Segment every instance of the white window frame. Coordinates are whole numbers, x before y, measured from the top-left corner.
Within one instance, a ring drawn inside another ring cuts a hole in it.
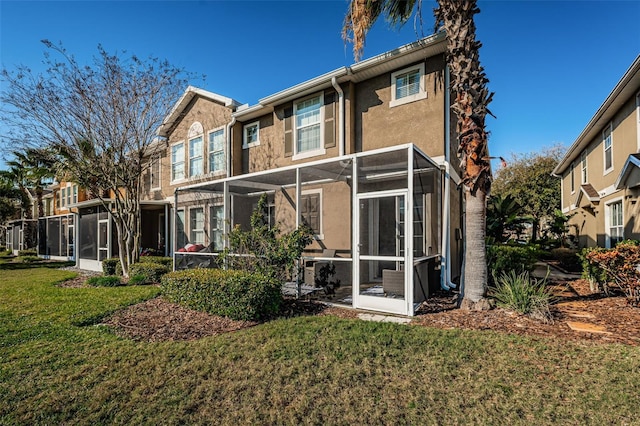
[[[156,190],[161,189],[161,158],[160,154],[155,154],[151,156],[151,161],[149,169],[150,183],[150,190]],[[157,167],[157,173],[154,173],[154,168]]]
[[[188,238],[188,242],[192,244],[199,244],[206,245],[206,223],[205,210],[203,206],[195,206],[188,209],[189,213],[188,218],[189,216],[188,229],[189,227]],[[202,213],[202,228],[196,228],[192,226],[192,211],[201,209]],[[202,241],[196,242],[193,236],[194,232],[202,233]]]
[[[325,134],[324,123],[324,93],[320,92],[294,101],[293,106],[292,126],[293,136],[293,153],[292,160],[296,160],[313,157],[326,154],[326,151],[324,147]],[[298,136],[297,115],[298,105],[301,103],[314,98],[319,98],[320,112],[318,124],[320,128],[320,143],[318,148],[312,150],[298,151]]]
[[[186,179],[185,160],[185,141],[180,141],[172,144],[171,147],[170,157],[171,163],[171,182],[178,182],[182,181]],[[183,155],[181,161],[174,161],[174,155],[173,150],[177,145],[182,145],[182,153]],[[181,165],[182,177],[176,178],[175,175],[175,165]]]
[[[60,191],[60,201],[61,199],[60,207],[62,208],[66,207],[66,193],[67,189],[66,186],[64,187],[62,187]]]
[[[256,146],[260,145],[260,121],[253,121],[255,122],[248,123],[243,126],[243,149],[245,149]],[[252,127],[256,127],[256,140],[251,142],[247,142],[248,138],[247,130]]]
[[[587,184],[588,182],[588,174],[587,176],[588,171],[587,166],[588,168],[587,159],[587,153],[586,148],[581,154],[580,162],[581,166],[581,184]]]
[[[207,134],[207,139],[208,161],[208,172],[214,175],[226,173],[226,154],[225,143],[226,139],[225,130],[224,126],[208,131]],[[215,151],[212,150],[212,146],[211,135],[219,132],[221,132],[223,141],[221,150]],[[217,152],[221,152],[223,157],[223,161],[222,168],[218,170],[212,170],[213,163],[212,160],[212,154]]]
[[[575,194],[575,161],[573,162],[571,162],[569,178],[570,180],[570,186],[571,194]]]
[[[390,107],[394,107],[413,102],[427,98],[425,79],[425,67],[424,62],[413,66],[391,73],[391,96]],[[415,94],[397,98],[397,85],[398,77],[418,70],[419,76],[419,91]]]
[[[77,204],[78,200],[78,185],[72,185],[72,192],[73,190],[72,197],[72,202],[73,204]]]
[[[324,240],[323,215],[323,189],[314,189],[310,190],[301,191],[301,199],[306,195],[319,194],[319,234],[314,234],[313,238],[317,240]],[[300,212],[301,218],[302,216],[302,212]]]
[[[205,149],[204,136],[205,135],[201,134],[194,137],[188,139],[188,153],[189,177],[196,177],[204,175],[205,165],[204,153]],[[201,148],[194,156],[191,156],[192,147],[192,143],[199,139],[200,140]],[[192,162],[200,158],[201,164],[201,168],[199,173],[194,173],[192,167]]]
[[[612,221],[611,213],[611,209],[614,204],[620,204],[622,218],[621,219],[621,223],[614,226],[621,228],[622,234],[622,238],[624,241],[624,219],[625,217],[623,197],[619,197],[611,200],[605,204],[605,233],[606,237],[605,246],[607,248],[612,248],[612,235],[611,230],[613,226]]]
[[[613,159],[613,133],[612,122],[603,130],[602,138],[603,142],[603,175],[607,174],[614,170]],[[611,162],[610,168],[607,168],[607,151],[608,149]],[[607,139],[609,142],[609,146],[607,150]]]

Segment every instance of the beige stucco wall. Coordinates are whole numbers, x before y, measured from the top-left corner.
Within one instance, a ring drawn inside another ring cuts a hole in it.
[[[149,186],[149,171],[145,171],[145,182],[143,193],[143,200],[159,200],[172,197],[176,188],[183,186],[190,185],[207,180],[218,179],[226,177],[226,172],[208,173],[209,167],[208,132],[220,129],[225,129],[225,149],[227,149],[227,140],[226,127],[231,120],[232,109],[200,96],[195,96],[188,106],[183,110],[182,117],[171,130],[168,136],[167,141],[160,150],[156,151],[161,157],[160,177],[161,185],[159,190],[151,190]],[[203,127],[204,163],[204,174],[197,177],[189,177],[189,156],[188,136],[189,128],[196,122],[200,122]],[[185,166],[185,172],[186,178],[175,182],[171,182],[171,146],[179,142],[184,142]]]
[[[365,151],[402,144],[413,143],[429,156],[434,157],[444,155],[444,123],[445,111],[444,74],[445,64],[442,55],[425,60],[425,85],[427,98],[396,106],[390,107],[392,97],[391,80],[391,72],[357,84],[355,90],[355,103],[354,122],[355,146],[358,151]]]

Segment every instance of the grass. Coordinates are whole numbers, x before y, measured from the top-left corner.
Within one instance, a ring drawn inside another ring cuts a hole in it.
[[[28,274],[19,270],[0,270],[0,424],[431,424],[632,424],[637,422],[637,397],[640,393],[640,348],[620,345],[583,344],[512,336],[495,333],[435,329],[325,317],[302,317],[278,320],[238,332],[189,342],[143,343],[120,338],[99,324],[101,318],[119,308],[156,295],[156,287],[58,288],[53,283],[72,276],[70,272],[48,269],[30,269]]]

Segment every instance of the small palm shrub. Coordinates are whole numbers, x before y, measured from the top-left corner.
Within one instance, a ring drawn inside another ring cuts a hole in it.
[[[147,284],[160,283],[162,276],[169,272],[169,268],[166,266],[158,263],[148,262],[139,262],[131,265],[129,269],[129,277],[137,277],[134,281],[135,284]]]
[[[546,286],[546,280],[538,280],[530,276],[528,272],[516,273],[514,270],[494,277],[495,286],[490,289],[489,294],[495,299],[498,306],[545,321],[551,320],[550,308],[553,298],[552,291]]]
[[[111,276],[97,276],[91,277],[87,280],[87,284],[91,286],[102,287],[113,287],[122,285],[120,278],[116,276]]]
[[[282,302],[281,283],[276,279],[264,273],[254,273],[236,270],[204,269],[177,270],[162,276],[162,293],[169,300],[189,308],[217,315],[228,317],[235,320],[258,320],[266,318],[278,313]]]

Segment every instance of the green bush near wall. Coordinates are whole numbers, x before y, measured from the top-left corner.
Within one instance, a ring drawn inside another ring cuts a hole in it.
[[[281,286],[279,281],[264,274],[233,270],[207,269],[192,269],[168,273],[162,277],[162,292],[167,299],[171,301],[193,309],[238,320],[260,320],[278,313],[282,302]]]
[[[22,257],[25,256],[37,256],[37,250],[33,249],[28,249],[26,250],[22,250],[18,251],[18,256]]]
[[[495,245],[491,245],[487,247],[487,261],[490,277],[498,277],[511,272],[518,274],[525,272],[532,272],[535,264],[539,256],[539,251],[538,247],[529,245],[525,246]]]
[[[122,275],[117,273],[119,264],[120,264],[120,259],[118,258],[109,258],[102,261],[102,265],[103,273],[106,275]]]
[[[147,284],[160,283],[162,276],[171,271],[167,266],[158,263],[148,262],[139,262],[131,265],[129,269],[129,277],[136,277],[135,284]]]
[[[162,265],[168,267],[171,271],[173,268],[173,258],[171,257],[157,256],[140,256],[139,260],[137,261],[140,263],[154,263]]]

